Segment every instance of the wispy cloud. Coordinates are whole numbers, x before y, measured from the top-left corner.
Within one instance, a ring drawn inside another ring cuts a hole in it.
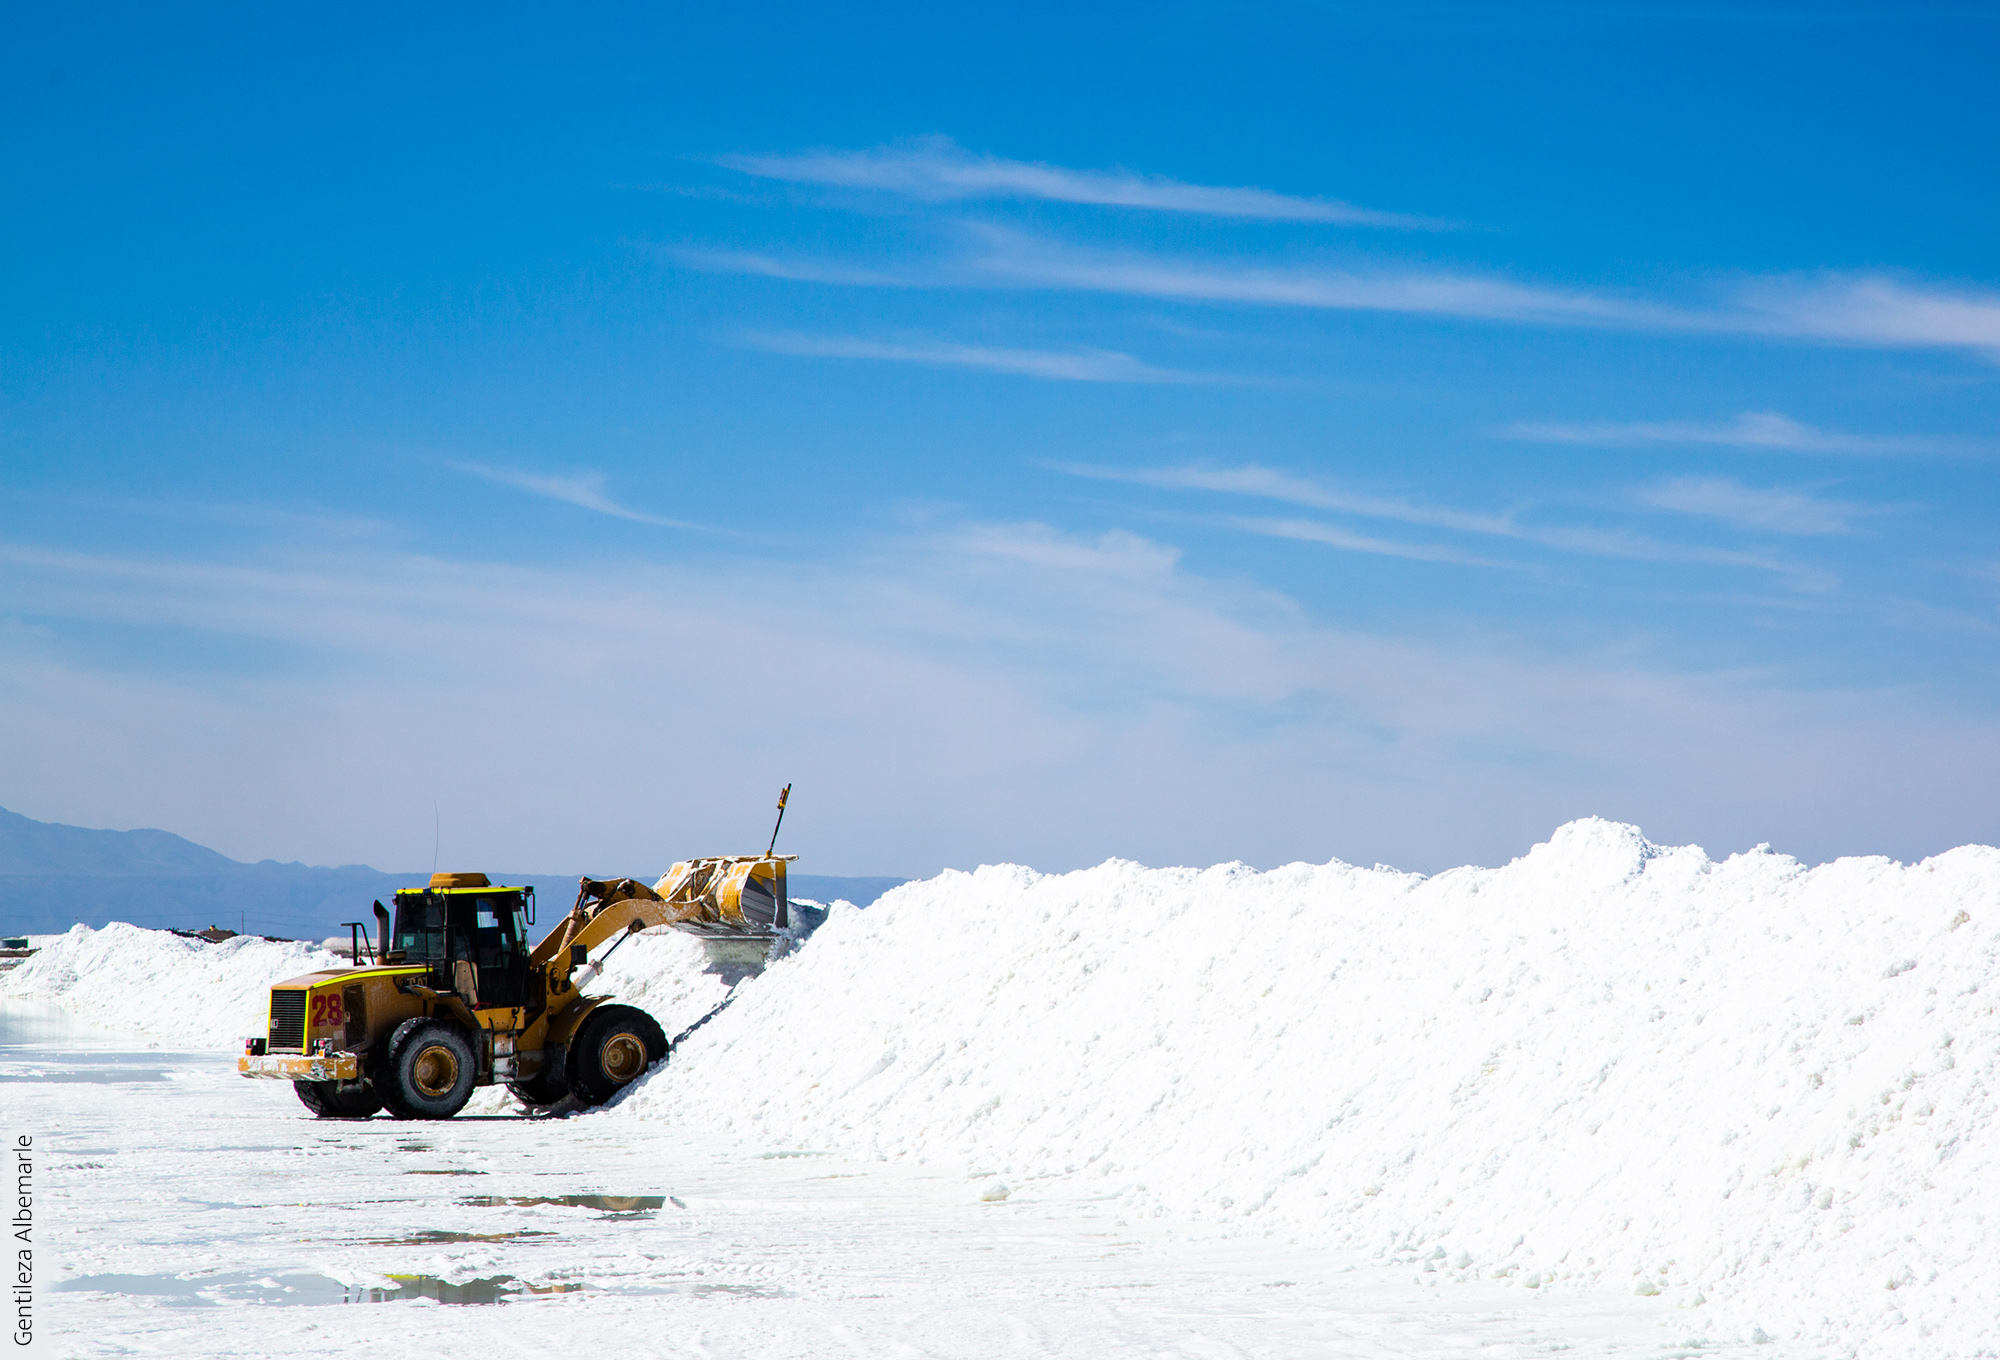
[[[1017,198],[1253,220],[1327,223],[1411,229],[1442,229],[1450,224],[1428,218],[1364,208],[1336,200],[1287,195],[1250,187],[1217,187],[1122,171],[1082,170],[971,153],[947,138],[937,137],[863,150],[822,150],[792,154],[724,156],[718,163],[750,175],[795,183],[876,190],[931,201],[983,198]]]
[[[35,616],[90,624],[164,621],[309,650],[316,663],[275,675],[223,673],[199,685],[26,634],[0,632],[0,720],[19,797],[115,808],[106,821],[148,825],[168,806],[186,830],[239,855],[430,864],[432,790],[381,778],[384,767],[440,765],[475,749],[509,777],[452,784],[463,862],[649,864],[667,824],[682,844],[730,844],[768,769],[794,769],[819,801],[801,847],[831,872],[930,872],[946,863],[1091,864],[1114,852],[1170,863],[1327,856],[1330,820],[1355,841],[1347,858],[1501,862],[1581,806],[1719,808],[1714,834],[1735,844],[1776,836],[1824,856],[1906,846],[1915,854],[1988,834],[1978,796],[2000,750],[1992,718],[1926,698],[1926,687],[1785,686],[1770,672],[1648,670],[1642,637],[1558,653],[1500,635],[1477,642],[1413,619],[1381,632],[1332,626],[1286,595],[1192,572],[1163,544],[1026,527],[963,525],[965,531],[879,544],[867,562],[830,559],[801,574],[746,558],[709,572],[633,559],[533,568],[384,551],[237,555],[204,562],[0,546],[13,598]],[[578,752],[616,751],[620,770],[714,770],[714,780],[653,779],[644,797]],[[523,665],[411,666],[411,655],[467,653],[523,658]],[[690,640],[720,639],[746,664],[690,665]]]
[[[1125,353],[1092,349],[1061,351],[969,345],[930,340],[887,342],[851,337],[805,335],[785,332],[749,332],[737,337],[744,346],[774,353],[805,356],[859,359],[964,368],[1050,380],[1107,383],[1200,383],[1227,382],[1228,378],[1153,367]]]
[[[1667,320],[1668,313],[1636,302],[1588,293],[1519,284],[1495,277],[1427,270],[1356,271],[1292,266],[1274,268],[1195,260],[1141,252],[1089,250],[1000,228],[980,227],[971,232],[975,245],[966,263],[969,274],[992,282],[1171,299],[1323,309],[1389,311],[1524,321],[1631,325],[1643,317]]]
[[[454,461],[447,464],[454,470],[542,497],[611,516],[657,526],[687,528],[697,526],[648,514],[617,504],[605,494],[606,477],[598,473],[550,475]]]
[[[1070,475],[1175,490],[1200,490],[1276,500],[1305,507],[1484,534],[1512,535],[1515,527],[1509,516],[1464,511],[1351,492],[1279,470],[1255,465],[1232,467],[1189,466],[1142,468],[1116,468],[1097,465],[1056,462],[1050,468]]]
[[[1193,302],[1452,317],[1521,324],[1780,338],[1846,346],[1967,350],[2000,363],[2000,293],[1965,286],[1919,286],[1877,276],[1826,276],[1753,280],[1693,300],[1667,301],[1627,293],[1522,282],[1478,271],[1384,265],[1352,267],[1249,263],[1128,250],[1099,250],[984,224],[966,227],[967,247],[916,268],[884,269],[832,261],[670,247],[671,257],[693,267],[804,281],[861,286],[1054,289]]]
[[[1665,302],[1636,296],[1517,282],[1491,275],[1428,269],[1349,270],[1293,266],[1258,267],[1133,252],[1091,251],[991,227],[978,229],[972,268],[990,277],[1036,286],[1202,301],[1454,316],[1491,320],[1681,332],[1778,336],[1854,346],[1969,349],[2000,363],[2000,294],[1972,288],[1919,287],[1880,277],[1834,275],[1756,280],[1713,300],[1696,303]]]
[[[1251,517],[1223,517],[1215,522],[1244,532],[1319,544],[1350,552],[1464,566],[1499,568],[1517,565],[1439,545],[1404,542],[1355,533],[1339,527],[1312,520]]]
[[[1955,448],[1950,442],[1928,437],[1859,435],[1826,430],[1799,422],[1777,411],[1745,412],[1726,422],[1675,421],[1655,422],[1521,422],[1500,431],[1505,437],[1527,441],[1607,446],[1631,446],[1643,444],[1712,445],[1791,452],[1868,455],[1938,453]]]
[[[1634,561],[1720,566],[1778,574],[1802,590],[1830,590],[1835,579],[1824,571],[1756,552],[1666,542],[1625,531],[1538,525],[1522,522],[1516,512],[1478,512],[1355,493],[1277,470],[1252,465],[1232,468],[1188,467],[1125,469],[1058,463],[1052,468],[1072,475],[1173,489],[1209,491],[1275,500],[1296,505],[1515,541],[1569,554]],[[1311,521],[1228,518],[1218,521],[1245,531],[1322,543],[1335,548],[1481,566],[1506,565],[1428,545],[1393,544]]]
[[[959,280],[938,270],[888,270],[808,257],[785,257],[756,252],[710,249],[693,246],[669,245],[653,247],[661,256],[687,267],[713,273],[737,274],[796,282],[823,283],[842,286],[891,288],[953,286]]]
[[[1852,532],[1855,520],[1878,510],[1863,504],[1822,499],[1796,489],[1751,487],[1730,478],[1680,478],[1637,489],[1635,499],[1649,507],[1720,520],[1740,527],[1796,535],[1842,534]]]
[[[966,525],[953,533],[948,541],[952,550],[992,558],[1008,560],[1066,574],[1133,579],[1164,579],[1176,569],[1182,555],[1178,549],[1120,530],[1111,530],[1092,539],[1063,533],[1043,524]]]
[[[1738,306],[1743,329],[1863,345],[1893,347],[1961,347],[1979,351],[2000,362],[2000,293],[1972,288],[1947,289],[1916,286],[1882,276],[1823,275],[1757,280],[1743,290]]]

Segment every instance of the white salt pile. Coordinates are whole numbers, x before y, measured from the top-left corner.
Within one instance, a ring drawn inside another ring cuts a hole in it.
[[[1783,1341],[1865,1355],[1992,1356],[2000,1345],[2000,1179],[1993,1142],[2000,1089],[2000,850],[1966,847],[1913,866],[1859,858],[1810,869],[1764,849],[1714,863],[1698,849],[1653,847],[1632,826],[1576,821],[1508,867],[1423,877],[1342,865],[1153,870],[1121,861],[1060,877],[996,866],[902,887],[866,911],[838,909],[804,952],[779,964],[608,1117],[695,1124],[785,1146],[818,1144],[979,1167],[1023,1195],[1093,1192],[1136,1212],[1192,1216],[1406,1262],[1429,1279],[1502,1276],[1526,1287],[1609,1286],[1689,1310],[1689,1336]]]
[[[353,967],[349,950],[239,936],[216,944],[115,922],[98,931],[80,924],[64,935],[48,937],[42,948],[13,971],[0,974],[0,996],[53,1003],[85,1020],[122,1032],[136,1031],[162,1042],[236,1050],[244,1037],[266,1033],[270,987],[275,982],[319,970]],[[727,986],[704,971],[705,959],[699,940],[681,933],[637,936],[615,949],[602,980],[592,988],[652,1011],[671,1034],[700,1016],[727,995]]]
[[[992,1199],[1091,1195],[1117,1214],[1175,1215],[1403,1263],[1425,1281],[1499,1277],[1528,1288],[1612,1287],[1685,1312],[1688,1338],[1780,1341],[1779,1355],[1962,1357],[2000,1355],[2000,1158],[2000,850],[1969,846],[1912,866],[1862,858],[1809,868],[1763,849],[1712,863],[1700,849],[1653,847],[1632,827],[1586,819],[1504,868],[1418,876],[1342,865],[1154,870],[1121,861],[1058,877],[1003,865],[898,888],[865,912],[839,905],[807,947],[743,988],[738,1001],[600,1118],[627,1122],[634,1137],[690,1125],[776,1147],[826,1146],[980,1169]],[[215,947],[119,926],[74,931],[0,981],[0,995],[42,995],[103,1023],[218,1045],[260,1031],[270,982],[339,960],[321,950],[238,939]],[[724,995],[693,938],[635,938],[614,957],[602,990],[650,1009],[673,1034]]]
[[[729,995],[729,988],[717,975],[705,972],[708,962],[699,938],[667,929],[633,937],[612,951],[601,978],[586,989],[590,995],[607,995],[650,1012],[659,1022],[669,1038],[697,1020]]]
[[[115,922],[97,930],[79,924],[64,935],[49,937],[34,955],[0,977],[0,996],[52,1002],[82,1019],[121,1032],[135,1031],[164,1042],[238,1049],[244,1037],[266,1033],[269,990],[272,982],[321,969],[349,966],[348,958],[309,944],[240,936],[213,943]]]

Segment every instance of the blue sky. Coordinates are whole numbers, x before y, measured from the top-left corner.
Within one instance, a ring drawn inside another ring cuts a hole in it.
[[[799,785],[788,833],[813,872],[914,874],[983,862],[1379,860],[1424,870],[1515,855],[1567,818],[1598,813],[1722,853],[1765,841],[1804,857],[1925,854],[1996,835],[2000,401],[2000,12],[1990,6],[1274,5],[1173,7],[517,9],[175,12],[82,6],[6,20],[7,288],[0,300],[0,804],[46,820],[174,829],[237,856],[427,864],[435,803],[453,863],[623,872],[756,843],[777,785]]]

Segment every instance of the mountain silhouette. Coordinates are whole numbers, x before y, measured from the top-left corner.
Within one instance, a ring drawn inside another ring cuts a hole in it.
[[[365,865],[324,867],[271,860],[243,863],[169,832],[156,829],[112,831],[41,822],[0,807],[0,934],[53,934],[80,923],[97,928],[114,920],[155,928],[199,929],[211,925],[254,934],[318,940],[340,933],[341,921],[372,921],[372,902],[425,882],[429,872],[387,873]],[[844,898],[865,906],[906,878],[792,875],[792,896],[823,901]],[[499,884],[536,886],[539,898],[538,922],[544,929],[569,908],[578,874],[503,873],[484,868]],[[666,865],[641,867],[633,876],[664,872]]]

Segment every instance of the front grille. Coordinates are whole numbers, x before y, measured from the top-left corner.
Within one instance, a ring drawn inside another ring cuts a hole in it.
[[[282,990],[274,989],[271,994],[268,1048],[273,1052],[287,1050],[302,1051],[304,1044],[305,1019],[307,1004],[307,992],[303,990]]]

